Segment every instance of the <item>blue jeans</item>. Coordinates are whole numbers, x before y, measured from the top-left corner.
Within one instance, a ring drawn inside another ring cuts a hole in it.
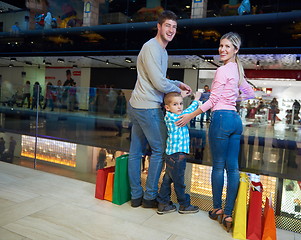
[[[160,108],[152,109],[141,109],[133,108],[129,103],[129,113],[132,124],[131,137],[131,141],[128,164],[128,170],[131,189],[131,195],[132,199],[136,199],[142,197],[147,200],[152,200],[157,198],[158,192],[158,182],[162,168],[163,156],[166,147],[167,131],[162,110]],[[152,152],[149,163],[148,174],[146,182],[146,188],[144,194],[141,184],[141,159],[145,152],[147,144],[148,142]]]
[[[186,166],[186,154],[184,153],[175,153],[171,155],[167,155],[165,159],[166,161],[166,170],[157,200],[160,203],[168,205],[170,201],[171,191],[171,186],[172,182],[174,183],[174,187],[176,194],[178,202],[181,206],[185,206],[186,207],[190,205],[190,198],[189,194],[186,194],[185,191],[186,186],[184,183],[184,178]]]
[[[211,179],[213,196],[213,208],[222,208],[222,194],[224,183],[224,169],[226,169],[227,175],[227,189],[226,202],[224,210],[225,215],[232,215],[234,205],[236,198],[239,185],[239,175],[238,158],[240,146],[240,137],[243,129],[241,119],[237,112],[229,110],[215,110],[212,114],[209,130],[209,140],[213,164]]]

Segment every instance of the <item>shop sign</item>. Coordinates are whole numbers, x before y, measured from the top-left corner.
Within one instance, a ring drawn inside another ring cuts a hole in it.
[[[73,71],[73,76],[81,76],[81,71]]]
[[[85,8],[85,13],[90,13],[91,11],[91,1],[90,3],[89,1],[85,3],[85,7],[84,10]]]

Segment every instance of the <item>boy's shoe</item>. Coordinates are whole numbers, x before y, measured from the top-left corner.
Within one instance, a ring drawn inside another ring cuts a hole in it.
[[[158,203],[156,199],[151,200],[147,200],[143,198],[142,201],[142,206],[145,208],[156,208],[158,207]]]
[[[179,210],[178,212],[182,214],[188,214],[195,213],[199,212],[199,207],[197,206],[190,205],[186,207],[185,206],[181,206],[180,205]]]
[[[168,205],[159,203],[158,206],[157,214],[161,215],[164,214],[174,212],[177,210],[176,206],[174,204],[170,204]]]
[[[142,197],[135,199],[131,199],[131,207],[135,207],[134,208],[138,207],[142,205]]]

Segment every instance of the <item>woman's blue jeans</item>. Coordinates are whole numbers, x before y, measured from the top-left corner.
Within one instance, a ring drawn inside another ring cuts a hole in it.
[[[211,178],[213,197],[213,205],[214,209],[218,208],[222,208],[222,194],[224,183],[224,169],[226,169],[227,175],[227,189],[226,202],[223,214],[232,216],[232,212],[234,207],[235,202],[239,185],[239,175],[238,158],[240,146],[240,139],[243,128],[241,119],[237,112],[230,110],[215,110],[211,116],[211,121],[209,129],[209,139],[213,165]]]
[[[131,199],[137,199],[141,197],[147,200],[152,200],[157,198],[158,192],[158,183],[162,168],[163,156],[166,147],[167,131],[162,110],[160,108],[152,109],[140,109],[134,108],[129,104],[128,110],[132,124],[131,137],[131,141],[128,164],[128,170],[131,189]],[[147,143],[149,143],[152,153],[150,158],[147,178],[146,182],[145,193],[141,185],[141,159],[145,152]]]

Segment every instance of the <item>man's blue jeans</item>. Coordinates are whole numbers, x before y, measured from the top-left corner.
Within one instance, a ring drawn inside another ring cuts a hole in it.
[[[129,103],[129,113],[132,124],[131,137],[131,141],[128,164],[128,170],[131,189],[131,196],[133,200],[142,197],[147,200],[152,200],[157,198],[158,192],[158,181],[161,173],[162,167],[163,156],[166,147],[167,131],[162,110],[160,108],[152,109],[141,109],[133,108]],[[145,193],[143,193],[143,189],[141,185],[141,159],[146,149],[147,143],[149,143],[152,153],[150,158]]]
[[[240,137],[242,133],[242,122],[237,112],[230,110],[217,110],[212,113],[211,122],[209,129],[209,139],[213,165],[211,178],[213,197],[213,205],[214,209],[222,207],[222,194],[224,183],[224,169],[226,169],[227,175],[227,189],[226,202],[223,214],[232,216],[233,209],[236,198],[239,185],[239,175],[238,158],[240,146]]]
[[[174,183],[174,189],[176,193],[177,199],[179,204],[186,207],[190,205],[190,198],[189,194],[186,194],[185,191],[186,186],[184,182],[185,180],[184,178],[186,166],[186,153],[173,153],[175,154],[165,156],[166,164],[166,170],[157,200],[160,203],[168,205],[170,201],[171,191],[171,184]]]

